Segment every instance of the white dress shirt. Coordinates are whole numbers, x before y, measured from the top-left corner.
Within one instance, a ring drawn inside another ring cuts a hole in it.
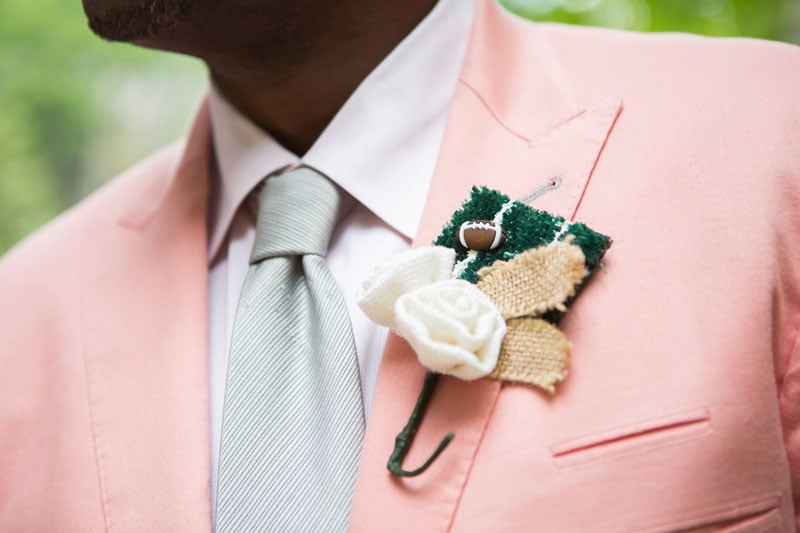
[[[245,200],[266,175],[303,164],[316,168],[346,192],[347,204],[333,233],[327,256],[328,265],[347,302],[355,336],[365,411],[368,415],[387,330],[369,321],[355,304],[362,281],[374,267],[392,255],[408,249],[417,230],[442,139],[447,114],[466,49],[473,12],[473,0],[440,0],[423,21],[382,61],[358,87],[306,154],[298,158],[233,108],[212,86],[209,99],[215,160],[212,170],[209,229],[209,326],[212,475],[212,508],[215,512],[216,481],[228,354],[236,309],[255,235],[255,212]]]

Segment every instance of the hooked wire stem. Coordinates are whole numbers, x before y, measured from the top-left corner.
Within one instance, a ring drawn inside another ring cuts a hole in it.
[[[404,477],[412,477],[421,474],[431,465],[450,443],[454,437],[454,433],[450,432],[445,436],[429,458],[417,469],[409,471],[403,469],[402,463],[410,449],[429,402],[439,375],[431,371],[427,371],[421,390],[414,408],[406,425],[396,438],[395,447],[387,464],[388,469],[393,475]]]

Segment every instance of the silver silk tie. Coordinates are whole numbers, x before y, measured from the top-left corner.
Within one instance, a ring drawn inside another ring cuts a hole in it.
[[[216,526],[217,532],[276,531],[346,531],[364,432],[364,416],[355,346],[346,303],[323,259],[338,212],[341,197],[332,182],[311,168],[304,167],[267,179],[261,192],[256,238],[235,319],[226,384],[220,452]]]

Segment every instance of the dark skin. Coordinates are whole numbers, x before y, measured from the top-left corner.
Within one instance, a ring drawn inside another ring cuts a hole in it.
[[[298,155],[305,153],[360,83],[433,7],[436,0],[225,0],[83,0],[84,9],[95,32],[105,38],[194,56],[204,61],[216,86],[235,107],[286,147]]]

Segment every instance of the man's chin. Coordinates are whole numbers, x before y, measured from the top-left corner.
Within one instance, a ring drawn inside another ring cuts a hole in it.
[[[95,34],[106,40],[122,42],[132,42],[138,44],[145,44],[157,35],[166,33],[187,17],[191,0],[83,0],[83,7],[88,19],[89,26]]]

